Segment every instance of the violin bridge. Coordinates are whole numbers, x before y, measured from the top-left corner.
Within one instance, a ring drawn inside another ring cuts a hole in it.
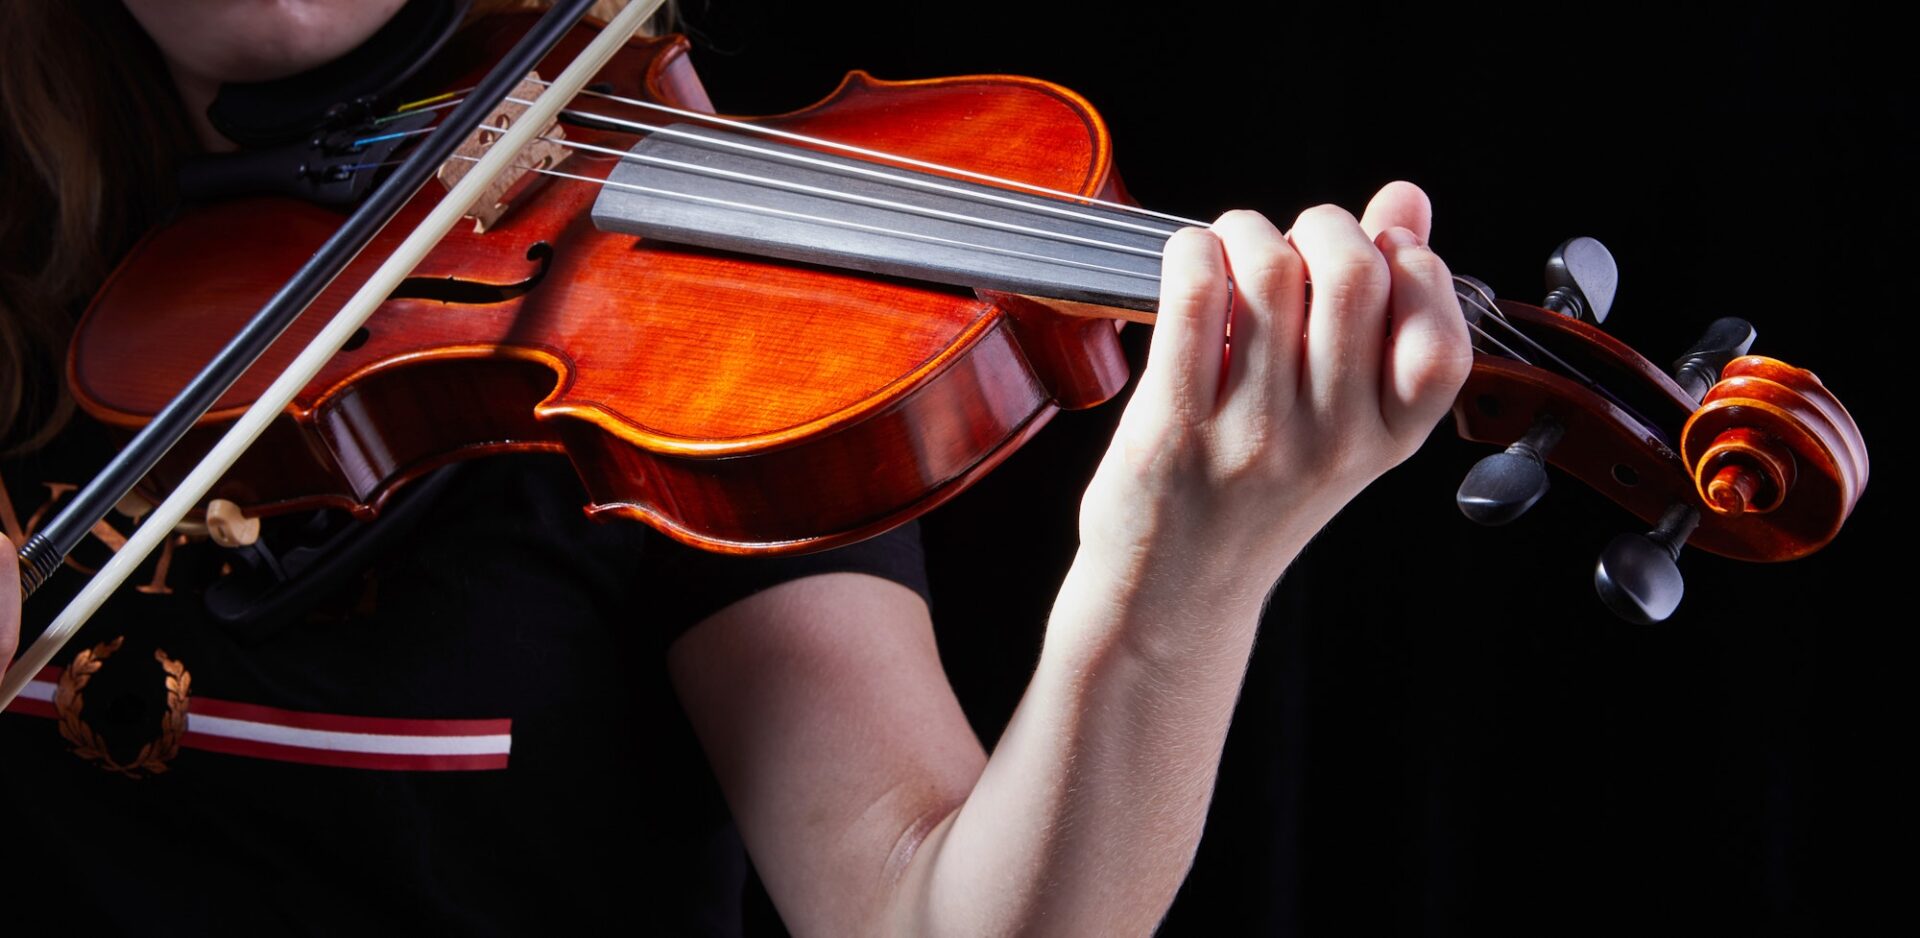
[[[566,156],[565,146],[554,141],[566,139],[556,121],[522,152],[520,159],[501,173],[478,198],[466,216],[474,220],[476,233],[483,233],[495,225],[511,207],[513,195],[525,188],[520,184],[532,173],[552,167]],[[467,175],[496,139],[516,122],[544,89],[536,72],[531,72],[439,169],[437,179],[450,190]]]

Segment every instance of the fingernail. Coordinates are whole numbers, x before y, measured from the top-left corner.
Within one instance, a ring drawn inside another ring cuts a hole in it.
[[[1384,237],[1387,242],[1396,248],[1419,247],[1423,244],[1422,240],[1410,230],[1402,227],[1393,227],[1384,232]]]

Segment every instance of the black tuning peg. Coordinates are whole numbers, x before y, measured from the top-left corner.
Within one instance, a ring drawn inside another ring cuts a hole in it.
[[[1663,621],[1676,609],[1684,594],[1684,582],[1676,562],[1682,547],[1699,523],[1699,512],[1689,505],[1675,504],[1667,510],[1653,530],[1643,534],[1625,534],[1615,538],[1602,552],[1595,570],[1595,587],[1602,600],[1618,617],[1641,624],[1651,624]]]
[[[1598,240],[1588,237],[1576,237],[1565,242],[1555,249],[1546,264],[1545,279],[1549,291],[1541,306],[1573,319],[1589,319],[1596,324],[1604,322],[1617,291],[1618,270],[1612,254]]]
[[[1753,326],[1744,320],[1733,317],[1724,317],[1713,322],[1698,341],[1675,361],[1673,373],[1676,381],[1696,402],[1712,387],[1727,364],[1734,359],[1747,354],[1758,334]]]
[[[1548,489],[1549,479],[1545,467],[1546,456],[1565,433],[1563,426],[1550,416],[1541,415],[1522,438],[1503,451],[1481,459],[1465,477],[1456,495],[1456,503],[1468,518],[1482,525],[1503,525],[1517,519],[1535,504]]]

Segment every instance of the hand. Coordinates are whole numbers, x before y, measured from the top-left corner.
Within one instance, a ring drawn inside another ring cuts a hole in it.
[[[1414,452],[1454,399],[1472,363],[1467,333],[1446,265],[1427,246],[1431,212],[1425,193],[1408,183],[1383,187],[1360,220],[1330,204],[1303,211],[1285,236],[1258,213],[1231,211],[1209,228],[1177,233],[1165,247],[1159,316],[1146,369],[1081,506],[1082,551],[1092,551],[1126,582],[1193,583],[1193,588],[1246,590],[1259,602],[1305,541],[1367,484]],[[1232,278],[1232,351],[1223,356]]]

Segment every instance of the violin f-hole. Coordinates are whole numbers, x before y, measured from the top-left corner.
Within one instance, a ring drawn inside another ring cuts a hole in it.
[[[445,277],[410,277],[403,280],[387,299],[429,299],[451,304],[481,305],[507,302],[527,293],[539,285],[550,270],[555,251],[549,243],[541,240],[531,245],[526,253],[527,259],[539,265],[528,277],[519,281],[499,284]]]

